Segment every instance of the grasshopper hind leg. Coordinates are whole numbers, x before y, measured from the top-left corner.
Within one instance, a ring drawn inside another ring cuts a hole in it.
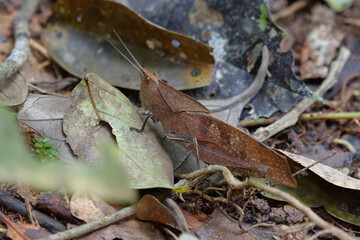
[[[166,134],[165,137],[171,140],[182,141],[188,142],[194,144],[196,153],[197,164],[197,168],[200,169],[200,159],[198,147],[198,142],[196,138],[191,136],[179,136],[171,134]],[[189,156],[188,154],[185,159],[186,160]]]

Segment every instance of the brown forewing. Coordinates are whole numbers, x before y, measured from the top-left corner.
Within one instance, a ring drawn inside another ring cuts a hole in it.
[[[199,146],[199,153],[201,160],[208,163],[222,165],[233,168],[247,168],[253,176],[266,177],[284,185],[295,187],[297,182],[292,175],[286,159],[249,135],[241,130],[219,119],[211,114],[183,112],[181,116],[188,131],[188,135],[196,138]]]
[[[155,75],[146,74],[142,81],[140,95],[142,103],[151,110],[151,111],[161,123],[165,133],[169,135],[184,137],[188,139],[192,137],[196,138],[198,145],[198,149],[201,160],[207,163],[221,165],[241,170],[243,173],[245,169],[251,176],[266,177],[282,184],[292,187],[296,187],[296,181],[290,171],[288,163],[286,159],[241,130],[219,119],[211,114],[209,110],[196,100],[180,92],[163,82],[156,79]],[[194,153],[196,152],[194,144],[188,141],[178,141]]]

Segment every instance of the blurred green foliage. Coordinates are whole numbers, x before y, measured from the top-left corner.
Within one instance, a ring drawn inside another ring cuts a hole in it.
[[[354,0],[325,0],[326,3],[334,10],[338,12],[341,12],[345,10],[345,8],[346,8],[352,5],[353,1]]]
[[[25,185],[29,185],[41,190],[55,190],[59,188],[65,188],[70,194],[77,192],[92,194],[96,195],[108,201],[120,203],[134,203],[137,199],[137,191],[130,189],[126,172],[121,164],[118,163],[119,150],[106,146],[102,147],[100,152],[101,164],[94,166],[89,166],[75,162],[70,164],[60,161],[50,161],[45,164],[39,162],[29,150],[23,136],[21,135],[15,114],[10,107],[0,107],[0,182],[12,182]],[[56,150],[51,144],[50,140],[41,139],[36,140],[38,150],[45,156],[57,156]]]

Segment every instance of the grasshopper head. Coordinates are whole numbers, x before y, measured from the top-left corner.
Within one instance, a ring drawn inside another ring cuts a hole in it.
[[[158,85],[158,81],[159,81],[155,74],[151,72],[144,68],[141,69],[141,70],[143,74],[140,74],[141,79],[146,81],[146,82],[150,81],[156,83],[154,84]]]

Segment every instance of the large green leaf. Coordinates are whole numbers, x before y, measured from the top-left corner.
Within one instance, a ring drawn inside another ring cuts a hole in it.
[[[86,78],[87,82],[83,80],[73,89],[72,107],[64,117],[64,131],[67,136],[67,140],[75,154],[88,163],[93,163],[97,158],[98,152],[94,136],[94,130],[100,121],[106,121],[112,128],[112,132],[116,139],[120,152],[118,160],[125,168],[130,178],[130,187],[139,189],[161,187],[170,189],[173,185],[173,173],[172,162],[167,154],[160,145],[156,136],[148,127],[143,133],[138,133],[130,130],[131,127],[142,128],[143,120],[134,109],[132,103],[118,90],[103,80],[97,74],[87,74]],[[98,118],[94,108],[98,110],[101,119]]]

